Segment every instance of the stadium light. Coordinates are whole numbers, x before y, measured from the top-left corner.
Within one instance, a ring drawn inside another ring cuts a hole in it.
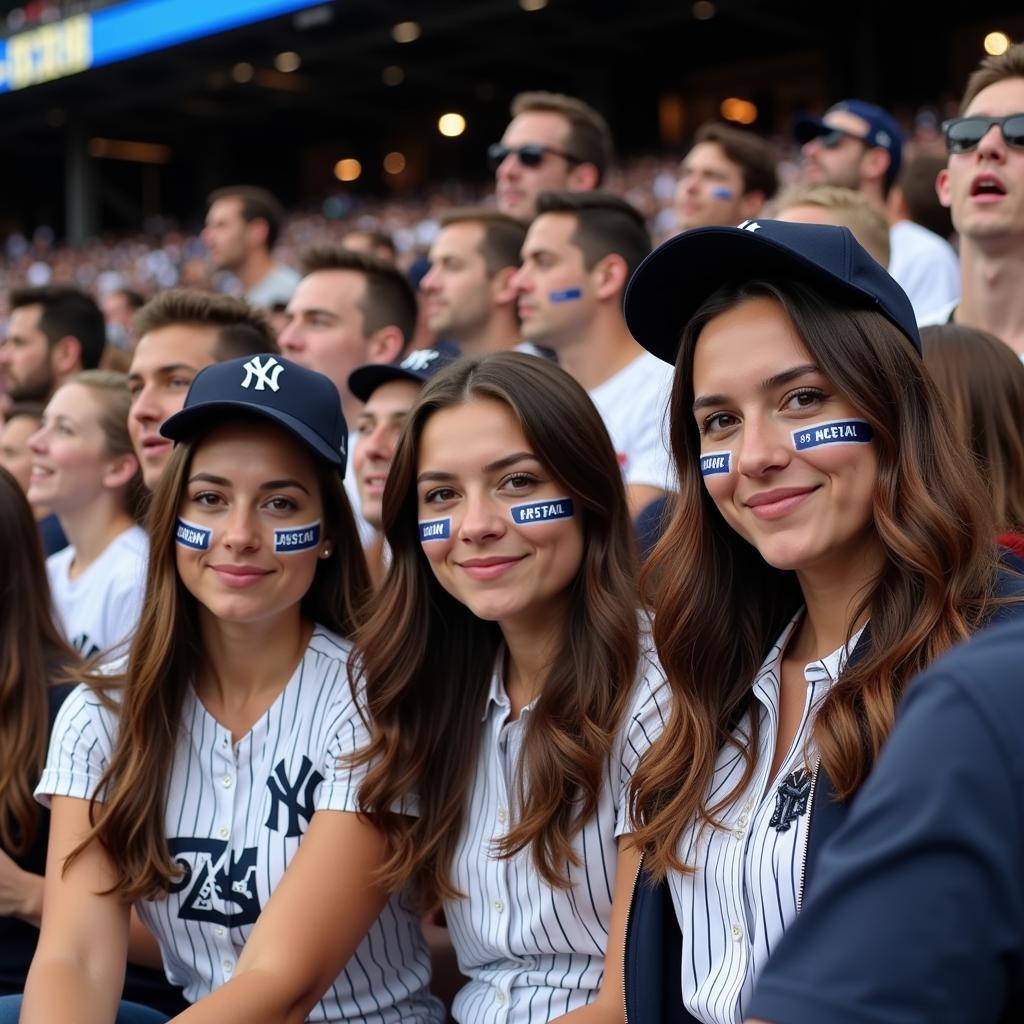
[[[392,28],[391,34],[394,41],[401,44],[413,42],[419,38],[421,34],[421,28],[419,24],[413,21],[407,21],[395,24]]]
[[[723,101],[720,108],[721,115],[724,119],[746,125],[753,124],[758,118],[758,109],[755,104],[747,100],[731,97]]]
[[[345,158],[340,160],[335,164],[334,171],[335,177],[342,182],[349,182],[357,180],[360,176],[362,172],[362,168],[361,164],[357,159],[351,158]]]
[[[698,20],[708,20],[714,17],[716,13],[716,8],[714,3],[709,0],[698,0],[693,5],[691,11],[694,18]]]
[[[391,65],[384,68],[381,75],[383,83],[388,86],[397,86],[403,82],[405,75],[403,69],[396,65]]]
[[[457,137],[462,135],[466,128],[466,120],[461,114],[450,112],[442,115],[438,121],[438,129],[441,134],[446,137]]]
[[[401,152],[393,151],[387,154],[383,160],[383,168],[388,175],[399,175],[406,169],[406,157]]]
[[[999,56],[1005,53],[1009,49],[1011,42],[1007,34],[1000,31],[995,31],[987,34],[984,39],[984,48],[987,54],[994,56]]]
[[[254,66],[250,63],[246,62],[239,62],[233,66],[231,74],[234,81],[238,83],[248,83],[254,78],[255,72]]]
[[[301,59],[299,54],[293,51],[285,51],[276,55],[274,62],[275,68],[279,71],[285,73],[291,73],[297,71],[301,64]]]

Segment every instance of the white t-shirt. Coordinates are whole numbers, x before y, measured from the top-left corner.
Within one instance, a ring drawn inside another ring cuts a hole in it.
[[[958,301],[961,287],[959,260],[953,247],[939,235],[912,221],[904,220],[892,225],[890,232],[890,259],[888,271],[908,295],[919,323],[922,317],[937,307]]]
[[[276,701],[244,737],[232,744],[232,732],[211,716],[190,687],[186,696],[167,792],[166,834],[173,859],[185,870],[182,879],[165,898],[136,903],[136,909],[159,943],[167,976],[193,1003],[231,979],[246,940],[296,852],[314,813],[357,811],[357,791],[366,770],[341,767],[339,757],[365,744],[369,739],[347,680],[348,641],[317,625],[302,660]],[[417,916],[401,891],[392,896],[347,965],[306,1019],[311,1022],[374,1021],[380,1024],[441,1024],[442,1006],[429,992],[430,958]],[[92,689],[81,685],[67,698],[54,725],[46,767],[35,794],[45,806],[54,795],[90,799],[110,759],[117,730],[117,712],[103,706]],[[344,851],[338,851],[338,868],[344,870]]]
[[[673,367],[645,351],[611,378],[588,392],[604,420],[627,485],[645,485],[668,490],[674,489],[668,434],[668,407],[674,371]]]
[[[82,655],[89,656],[108,650],[131,636],[137,625],[143,601],[149,547],[148,534],[137,524],[118,535],[86,570],[73,579],[68,576],[76,550],[69,546],[47,558],[46,566],[54,607],[66,637]]]
[[[245,293],[245,299],[250,305],[261,308],[268,308],[276,304],[288,304],[301,278],[300,274],[292,268],[282,264],[275,264],[269,273]]]

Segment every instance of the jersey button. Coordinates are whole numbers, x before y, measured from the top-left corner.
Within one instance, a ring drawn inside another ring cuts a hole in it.
[[[506,808],[499,808],[497,812],[497,819],[500,823],[504,823],[507,821],[508,815]]]
[[[217,925],[214,929],[214,934],[219,937],[222,937],[225,933],[225,927]]]
[[[505,903],[500,899],[494,901],[493,906],[495,911],[500,914],[504,912],[505,907]]]
[[[502,1005],[505,1003],[507,997],[505,993],[501,990],[497,990],[495,996],[497,1002]]]
[[[223,968],[226,973],[230,973],[233,968],[233,961],[229,959],[225,959],[222,963]]]
[[[221,827],[218,831],[219,838],[227,838],[229,835],[229,829],[225,827]]]
[[[739,941],[743,938],[743,931],[742,927],[738,924],[733,923],[731,930],[734,940]]]
[[[228,775],[224,775],[222,778],[222,783],[225,788],[229,788],[232,784],[233,780],[232,776]]]

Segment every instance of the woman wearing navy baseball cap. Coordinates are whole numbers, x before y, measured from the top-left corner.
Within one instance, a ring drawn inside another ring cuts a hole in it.
[[[757,1011],[753,983],[799,909],[822,843],[841,821],[890,730],[906,682],[952,645],[976,631],[1021,588],[999,565],[985,489],[958,439],[922,361],[914,315],[908,298],[845,228],[764,221],[687,232],[657,249],[638,269],[626,294],[626,318],[638,342],[677,368],[671,406],[671,437],[680,490],[671,521],[647,564],[645,579],[652,597],[655,643],[673,695],[671,715],[634,774],[631,806],[643,865],[625,924],[625,1003],[629,1020],[737,1024]],[[618,990],[621,959],[609,958],[607,987]],[[623,1008],[609,997],[606,1020],[622,1020]]]
[[[429,991],[429,958],[417,920],[400,895],[369,884],[384,847],[378,832],[355,813],[358,778],[339,762],[365,728],[346,677],[350,641],[370,584],[343,483],[347,430],[335,387],[325,376],[268,354],[213,365],[196,376],[183,409],[160,428],[178,443],[153,498],[149,522],[151,555],[141,622],[119,675],[93,678],[67,698],[56,725],[38,797],[52,804],[45,920],[24,996],[21,1021],[146,1022],[165,1019],[120,1001],[132,905],[158,941],[165,970],[193,1005],[179,1017],[188,1022],[376,1021],[438,1023],[444,1012]],[[0,1004],[0,1020],[15,1020],[18,1005]]]
[[[382,508],[392,562],[358,637],[352,665],[371,717],[371,743],[354,761],[366,773],[359,792],[360,804],[386,835],[377,879],[389,889],[407,885],[423,912],[442,906],[466,984],[454,999],[453,1015],[460,1024],[540,1024],[593,1002],[600,985],[614,893],[632,882],[619,867],[630,829],[625,796],[633,766],[661,725],[667,693],[644,630],[636,588],[632,530],[619,465],[601,417],[583,389],[564,371],[545,360],[518,353],[500,353],[454,364],[428,382],[408,416],[391,465]]]

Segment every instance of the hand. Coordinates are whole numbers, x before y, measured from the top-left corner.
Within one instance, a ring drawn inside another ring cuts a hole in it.
[[[7,853],[0,849],[0,916],[16,917],[37,927],[40,923],[42,910],[43,876],[30,873],[21,869]]]

